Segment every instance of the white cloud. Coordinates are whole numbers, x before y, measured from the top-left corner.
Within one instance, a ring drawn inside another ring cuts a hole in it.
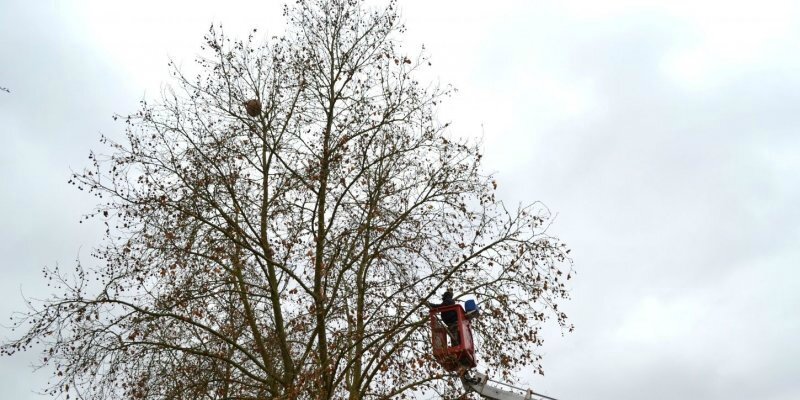
[[[632,345],[673,346],[679,343],[689,342],[696,333],[708,312],[695,298],[687,297],[672,299],[664,299],[649,295],[637,302],[625,317],[615,336],[617,341],[624,342]]]

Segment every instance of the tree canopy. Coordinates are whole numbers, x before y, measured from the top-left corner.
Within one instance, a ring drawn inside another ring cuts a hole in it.
[[[143,102],[137,113],[119,117],[126,127],[123,140],[101,139],[105,151],[90,154],[90,165],[70,182],[98,197],[99,205],[87,218],[99,218],[107,227],[105,243],[94,252],[96,266],[45,272],[60,288],[49,299],[31,302],[29,311],[18,316],[23,335],[2,347],[8,355],[42,341],[46,347],[42,363],[54,365],[56,382],[49,392],[87,399],[163,399],[366,398],[405,397],[433,390],[447,396],[460,394],[431,356],[426,303],[449,287],[458,298],[478,298],[483,315],[473,326],[479,342],[479,366],[507,377],[525,366],[541,371],[538,354],[541,322],[552,316],[564,329],[571,329],[557,302],[569,295],[565,283],[572,271],[567,247],[547,232],[552,216],[541,202],[509,209],[495,197],[496,180],[482,171],[479,142],[450,134],[434,113],[452,91],[417,79],[430,64],[425,53],[407,54],[400,43],[403,30],[394,1],[377,10],[354,0],[301,0],[284,10],[289,26],[285,35],[262,41],[255,30],[245,40],[230,40],[219,27],[212,27],[205,38],[197,75],[189,76],[173,65],[174,80],[157,102]]]

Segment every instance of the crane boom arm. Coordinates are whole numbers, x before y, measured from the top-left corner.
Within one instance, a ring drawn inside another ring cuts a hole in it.
[[[461,379],[463,385],[467,391],[474,391],[484,398],[492,400],[556,400],[556,399],[536,393],[529,389],[523,389],[491,380],[484,374],[477,373],[473,376],[463,376]]]

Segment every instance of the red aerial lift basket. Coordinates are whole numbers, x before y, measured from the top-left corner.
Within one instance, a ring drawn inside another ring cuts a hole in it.
[[[456,304],[430,309],[430,317],[433,355],[436,360],[446,371],[457,371],[462,368],[470,369],[476,366],[474,345],[472,336],[470,320],[466,316],[464,310],[460,304]],[[458,317],[456,325],[449,327],[441,320],[441,314],[448,311],[455,311]],[[457,345],[453,346],[453,340],[456,333],[458,336]]]

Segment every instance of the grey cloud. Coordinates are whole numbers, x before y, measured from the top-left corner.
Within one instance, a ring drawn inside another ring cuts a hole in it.
[[[467,57],[479,65],[469,66],[459,86],[467,100],[456,101],[462,112],[453,112],[457,128],[460,120],[485,123],[487,164],[498,173],[502,196],[509,202],[543,200],[559,215],[551,230],[573,246],[578,273],[573,288],[574,300],[565,307],[578,329],[562,338],[558,329],[549,328],[544,351],[546,377],[523,375],[533,386],[559,398],[639,399],[644,398],[752,398],[783,399],[800,397],[800,386],[790,378],[800,373],[793,338],[800,330],[794,310],[800,302],[796,289],[800,277],[795,268],[800,231],[798,168],[798,91],[797,60],[792,54],[771,53],[751,65],[730,65],[705,86],[678,84],[665,68],[666,60],[699,38],[684,21],[649,11],[581,24],[539,4],[516,9],[504,23],[470,35],[480,38],[481,56]],[[559,93],[549,92],[548,79],[557,79],[590,96],[590,105],[573,116],[553,116]],[[797,43],[797,31],[780,42]],[[447,46],[430,48],[440,58]],[[507,109],[496,112],[497,102]]]
[[[0,82],[11,89],[11,94],[0,93],[0,218],[0,253],[4,257],[0,265],[4,278],[0,283],[3,298],[0,313],[6,322],[11,313],[25,310],[22,295],[41,299],[49,292],[40,274],[43,266],[71,265],[78,255],[86,261],[101,232],[100,226],[78,224],[80,216],[90,210],[95,201],[67,184],[71,168],[81,168],[85,163],[88,150],[95,145],[101,132],[112,131],[111,112],[130,110],[137,101],[135,95],[125,92],[122,78],[104,61],[102,56],[66,27],[55,4],[48,2],[4,2],[0,9],[0,49],[4,61],[0,65]],[[46,383],[51,370],[47,368],[34,372],[30,367],[40,358],[36,352],[0,358],[0,384],[4,398],[23,399],[42,398],[36,394]],[[3,327],[0,337],[9,338],[16,334]]]

